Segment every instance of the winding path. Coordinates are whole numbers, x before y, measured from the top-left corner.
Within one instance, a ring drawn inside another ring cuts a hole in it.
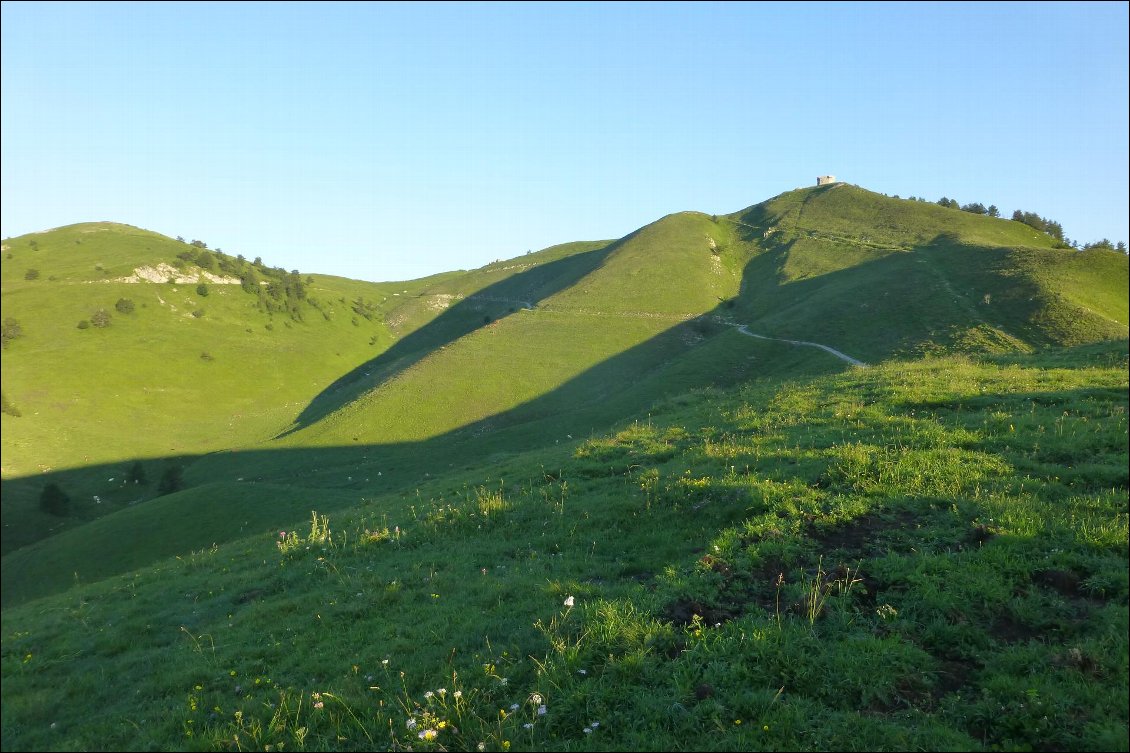
[[[770,337],[753,333],[748,330],[747,325],[736,325],[736,330],[750,337],[766,340],[782,342],[795,345],[813,347],[821,349],[853,365],[864,367],[869,366],[866,363],[851,357],[837,350],[825,345],[813,342]]]
[[[518,299],[482,296],[471,294],[465,300],[484,300],[509,304],[517,304],[527,311],[539,310],[562,313],[583,314],[606,317],[615,316],[627,317],[668,318],[679,320],[686,320],[694,317],[689,315],[679,316],[671,316],[646,312],[610,312],[552,305],[536,305],[532,302]],[[854,358],[829,346],[813,342],[771,337],[750,332],[747,325],[740,325],[722,317],[713,317],[715,321],[735,327],[740,333],[753,338],[787,343],[793,345],[819,348],[852,365],[863,367],[868,367],[867,363]]]

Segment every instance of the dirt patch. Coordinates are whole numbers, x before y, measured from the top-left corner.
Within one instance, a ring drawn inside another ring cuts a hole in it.
[[[881,545],[881,539],[889,532],[915,528],[915,516],[903,510],[892,516],[884,516],[877,514],[866,514],[834,528],[821,527],[810,521],[806,535],[827,550],[838,550],[857,555],[865,554]]]
[[[1009,643],[1016,643],[1025,642],[1040,635],[1040,631],[1018,620],[1007,614],[1001,613],[993,618],[989,631],[990,635],[998,640]]]
[[[680,599],[665,607],[663,616],[677,626],[685,626],[694,623],[696,615],[704,626],[712,626],[730,621],[738,616],[738,612],[730,607],[712,606],[693,599]]]
[[[1094,599],[1092,595],[1082,590],[1082,586],[1084,579],[1082,575],[1070,570],[1049,569],[1033,572],[1032,577],[1032,582],[1040,586],[1053,590],[1068,600]]]

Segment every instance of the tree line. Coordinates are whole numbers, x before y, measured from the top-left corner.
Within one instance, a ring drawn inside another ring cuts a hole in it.
[[[1108,250],[1126,254],[1127,250],[1126,242],[1121,241],[1114,243],[1105,238],[1101,240],[1081,245],[1078,241],[1066,238],[1061,223],[1033,212],[1016,209],[1011,216],[1011,220],[1022,223],[1048,235],[1057,241],[1056,248],[1072,248],[1078,250]],[[943,207],[993,217],[1000,217],[1000,210],[994,205],[985,206],[979,202],[961,204],[956,200],[944,196],[935,203]],[[925,202],[928,200],[912,196],[909,200]]]

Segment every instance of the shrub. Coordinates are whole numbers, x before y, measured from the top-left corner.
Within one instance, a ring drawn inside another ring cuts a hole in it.
[[[203,297],[207,297],[209,294],[209,289],[207,285],[203,283],[197,284],[196,291],[197,295]]]
[[[131,299],[120,298],[115,305],[115,309],[122,314],[129,314],[133,313],[135,309],[135,306]]]
[[[16,417],[20,417],[22,414],[17,407],[12,404],[7,398],[6,394],[0,393],[0,412]]]
[[[28,269],[25,273],[25,280],[35,280],[39,278],[40,274],[39,270],[35,269]]]
[[[70,502],[69,496],[55,483],[48,483],[42,490],[39,501],[40,508],[46,513],[57,516],[66,516]]]
[[[81,330],[87,329],[91,326],[89,320],[82,320],[78,323],[77,327]]]
[[[16,319],[7,316],[0,327],[0,342],[3,348],[7,348],[10,341],[20,338],[23,335],[22,328]]]
[[[127,474],[127,480],[132,483],[137,484],[142,484],[147,483],[147,475],[141,462],[136,460]]]
[[[111,316],[105,309],[99,309],[91,315],[90,321],[91,325],[100,328],[104,328],[110,326]]]
[[[157,489],[160,494],[168,494],[177,491],[183,487],[183,469],[178,465],[172,465],[167,467],[163,473],[158,485]]]

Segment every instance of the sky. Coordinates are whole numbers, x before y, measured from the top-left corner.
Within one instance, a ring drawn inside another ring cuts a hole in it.
[[[876,192],[997,205],[1006,217],[1019,208],[1059,221],[1070,239],[1128,241],[1128,6],[1118,3],[457,3],[3,3],[0,34],[0,236],[9,237],[78,222],[110,220],[182,237],[288,269],[375,281],[402,280],[485,264],[568,241],[618,238],[673,211],[730,213],[830,174]]]

